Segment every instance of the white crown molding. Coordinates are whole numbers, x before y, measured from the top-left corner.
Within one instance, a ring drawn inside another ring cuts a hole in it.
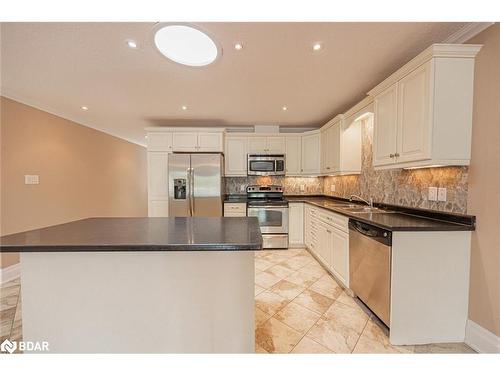
[[[420,66],[433,58],[474,58],[483,46],[479,44],[442,44],[433,44],[419,54],[368,92],[368,95],[374,97],[376,96]]]
[[[362,100],[347,111],[344,114],[345,118],[347,118],[358,113],[360,111],[367,107],[373,103],[373,97],[369,96],[367,96]]]
[[[19,262],[8,267],[1,269],[0,270],[0,282],[3,283],[13,280],[20,277],[21,271],[21,267]]]
[[[463,43],[469,40],[478,34],[494,24],[494,22],[472,22],[467,24],[444,40],[443,43]]]
[[[465,339],[465,343],[473,349],[480,353],[500,353],[500,338],[493,333],[484,328],[478,324],[471,320],[468,320],[466,326]]]

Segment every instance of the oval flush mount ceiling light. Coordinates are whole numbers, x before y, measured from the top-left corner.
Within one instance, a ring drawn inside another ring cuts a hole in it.
[[[154,37],[155,45],[162,54],[169,59],[177,63],[190,66],[203,66],[208,65],[214,62],[218,55],[218,49],[214,41],[208,35],[197,29],[189,26],[179,25],[166,25],[157,30]]]

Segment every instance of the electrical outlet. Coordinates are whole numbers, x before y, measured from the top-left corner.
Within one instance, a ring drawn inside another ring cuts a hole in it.
[[[300,187],[300,191],[303,192],[305,191],[305,184],[301,184]]]
[[[331,184],[333,185],[330,185],[330,190],[331,192],[335,192],[336,191],[336,187],[335,184]]]
[[[438,190],[437,187],[429,187],[428,190],[428,200],[431,201],[437,201]]]
[[[25,184],[27,185],[32,184],[39,184],[39,175],[24,175]]]
[[[437,195],[438,201],[445,202],[447,198],[447,189],[445,188],[439,188],[438,191],[438,197]]]

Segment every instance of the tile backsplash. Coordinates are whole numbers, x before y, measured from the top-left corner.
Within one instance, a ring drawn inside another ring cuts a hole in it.
[[[409,170],[401,169],[375,170],[372,165],[373,128],[369,121],[364,123],[362,131],[362,167],[361,174],[357,175],[317,177],[229,177],[225,178],[225,194],[245,194],[245,187],[250,184],[279,184],[284,186],[285,194],[302,195],[326,194],[325,195],[347,198],[353,193],[367,199],[372,197],[375,202],[393,204],[410,207],[424,208],[457,213],[466,213],[467,209],[468,167],[450,167],[428,168]],[[447,202],[428,201],[428,189],[430,187],[443,187],[447,189]],[[334,185],[335,191],[331,190]]]

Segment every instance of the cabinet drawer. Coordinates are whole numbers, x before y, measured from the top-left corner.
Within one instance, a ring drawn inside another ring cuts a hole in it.
[[[322,210],[318,212],[318,218],[322,221],[329,225],[331,225],[345,232],[348,232],[348,219],[347,217],[330,212],[328,211]]]
[[[246,216],[246,203],[224,203],[224,216]]]

